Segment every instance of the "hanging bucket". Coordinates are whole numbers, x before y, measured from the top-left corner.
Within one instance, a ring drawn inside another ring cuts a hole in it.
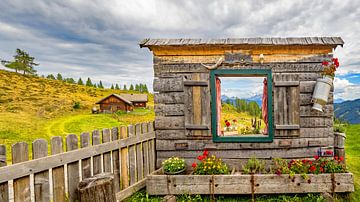
[[[328,99],[333,80],[332,78],[327,76],[323,76],[323,78],[321,78],[317,79],[317,80],[313,93],[312,99],[313,105],[312,109],[323,112],[323,106],[327,103]]]

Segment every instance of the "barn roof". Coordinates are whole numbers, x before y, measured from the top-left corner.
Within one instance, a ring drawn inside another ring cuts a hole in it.
[[[147,102],[148,100],[148,95],[146,94],[120,94],[120,96],[132,102]]]
[[[120,95],[116,94],[113,94],[109,95],[95,103],[98,104],[99,104],[103,101],[107,99],[112,96],[114,96],[121,100],[130,105],[132,105],[132,102],[127,99],[124,97]]]
[[[330,45],[335,47],[339,45],[343,46],[344,42],[340,37],[298,37],[284,38],[274,37],[272,38],[237,38],[215,39],[187,39],[183,38],[177,39],[145,39],[140,42],[140,47],[163,46],[187,46],[208,45],[267,45]]]

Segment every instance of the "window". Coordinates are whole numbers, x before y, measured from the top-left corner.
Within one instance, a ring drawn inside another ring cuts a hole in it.
[[[249,69],[233,70],[227,69],[225,70],[222,69],[218,70],[212,70],[210,74],[211,88],[212,132],[214,142],[272,142],[273,138],[272,95],[272,81],[271,70],[265,69]]]

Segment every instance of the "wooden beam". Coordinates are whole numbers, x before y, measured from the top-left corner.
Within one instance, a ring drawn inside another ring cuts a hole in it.
[[[280,130],[295,130],[300,129],[300,126],[298,125],[275,125],[275,129]]]
[[[276,81],[275,84],[276,87],[284,87],[295,86],[299,86],[300,84],[300,82],[298,81]]]
[[[206,125],[185,125],[185,128],[188,130],[209,130],[209,127]]]
[[[184,81],[184,85],[187,86],[208,86],[208,81]]]

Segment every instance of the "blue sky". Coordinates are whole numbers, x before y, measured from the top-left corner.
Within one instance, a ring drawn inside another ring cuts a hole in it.
[[[345,42],[344,48],[337,48],[335,56],[339,58],[341,66],[335,80],[335,98],[348,100],[360,98],[360,1],[339,0],[319,1],[308,0],[302,1],[290,1],[282,0],[268,1],[264,0],[244,1],[214,1],[198,0],[194,1],[156,0],[131,1],[113,0],[102,1],[98,0],[89,1],[81,0],[1,0],[0,25],[0,58],[10,60],[14,54],[16,48],[24,49],[34,56],[40,65],[37,69],[40,75],[61,72],[65,77],[83,78],[90,77],[97,82],[101,79],[108,87],[112,83],[126,84],[135,83],[147,83],[151,89],[153,80],[152,55],[147,49],[139,49],[138,42],[144,38],[215,38],[238,37],[272,37],[307,36],[341,36]]]

